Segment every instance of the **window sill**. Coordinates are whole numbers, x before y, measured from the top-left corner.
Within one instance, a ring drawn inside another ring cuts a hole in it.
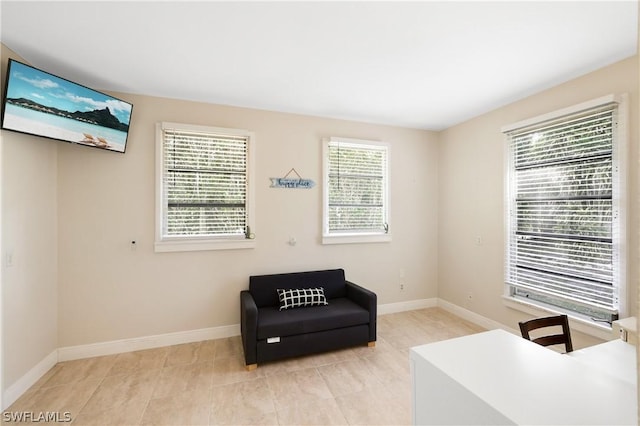
[[[542,316],[566,313],[570,318],[570,322],[571,328],[582,333],[604,340],[612,340],[618,337],[614,333],[611,326],[607,325],[603,325],[584,318],[579,317],[572,313],[555,310],[539,305],[531,303],[515,298],[507,296],[502,296],[503,304],[509,308],[530,314],[536,316]]]
[[[219,250],[254,249],[257,244],[255,239],[240,239],[236,240],[187,240],[165,241],[155,241],[155,252],[177,252],[196,251]]]
[[[337,244],[347,244],[370,243],[380,243],[391,242],[392,239],[391,234],[346,234],[342,235],[323,235],[322,240],[322,244],[326,245]]]

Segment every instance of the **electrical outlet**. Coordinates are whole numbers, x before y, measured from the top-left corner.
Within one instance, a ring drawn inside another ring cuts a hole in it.
[[[404,289],[404,283],[400,283],[400,291],[403,291]]]

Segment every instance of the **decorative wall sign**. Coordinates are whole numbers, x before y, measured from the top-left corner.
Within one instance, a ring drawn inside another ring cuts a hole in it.
[[[315,186],[315,182],[311,179],[303,179],[293,167],[284,177],[280,178],[270,178],[272,188],[298,188],[309,189]],[[289,178],[289,176],[292,172],[296,174],[298,178]]]

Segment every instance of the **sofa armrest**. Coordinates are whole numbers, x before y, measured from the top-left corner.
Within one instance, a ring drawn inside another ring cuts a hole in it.
[[[252,296],[248,290],[242,290],[240,294],[241,322],[241,335],[246,365],[257,364],[257,335],[258,311],[257,306]]]
[[[376,341],[376,331],[377,309],[377,294],[350,281],[345,281],[347,292],[347,297],[368,311],[370,319],[370,332],[369,341],[372,342]]]

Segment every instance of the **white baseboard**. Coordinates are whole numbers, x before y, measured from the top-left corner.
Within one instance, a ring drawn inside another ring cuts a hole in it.
[[[428,308],[437,306],[438,300],[437,298],[432,298],[430,299],[420,299],[402,302],[378,305],[377,310],[378,315],[382,315],[401,312],[420,309]]]
[[[7,388],[2,397],[2,410],[4,410],[10,406],[53,367],[55,366],[58,361],[58,357],[57,350],[54,350],[19,379],[17,381]]]
[[[224,326],[141,337],[59,348],[58,353],[58,362],[122,353],[186,343],[237,336],[240,336],[240,324]],[[438,306],[438,298],[421,299],[403,302],[379,305],[378,310],[379,315],[401,312]]]
[[[457,316],[484,328],[488,330],[501,329],[516,335],[520,336],[520,331],[509,327],[501,323],[478,314],[442,299],[438,299],[437,306]]]
[[[240,324],[224,326],[178,332],[105,342],[67,347],[58,348],[58,362],[122,353],[174,345],[236,336],[240,335]]]
[[[240,324],[231,325],[163,334],[74,346],[62,347],[53,352],[35,366],[31,370],[5,391],[2,399],[3,405],[3,410],[13,403],[41,377],[58,362],[68,361],[93,357],[102,356],[200,341],[238,336],[240,335]],[[438,298],[430,298],[378,305],[378,315],[382,315],[435,307],[439,307],[478,325],[488,329],[500,328],[515,334],[519,332],[495,321]]]

